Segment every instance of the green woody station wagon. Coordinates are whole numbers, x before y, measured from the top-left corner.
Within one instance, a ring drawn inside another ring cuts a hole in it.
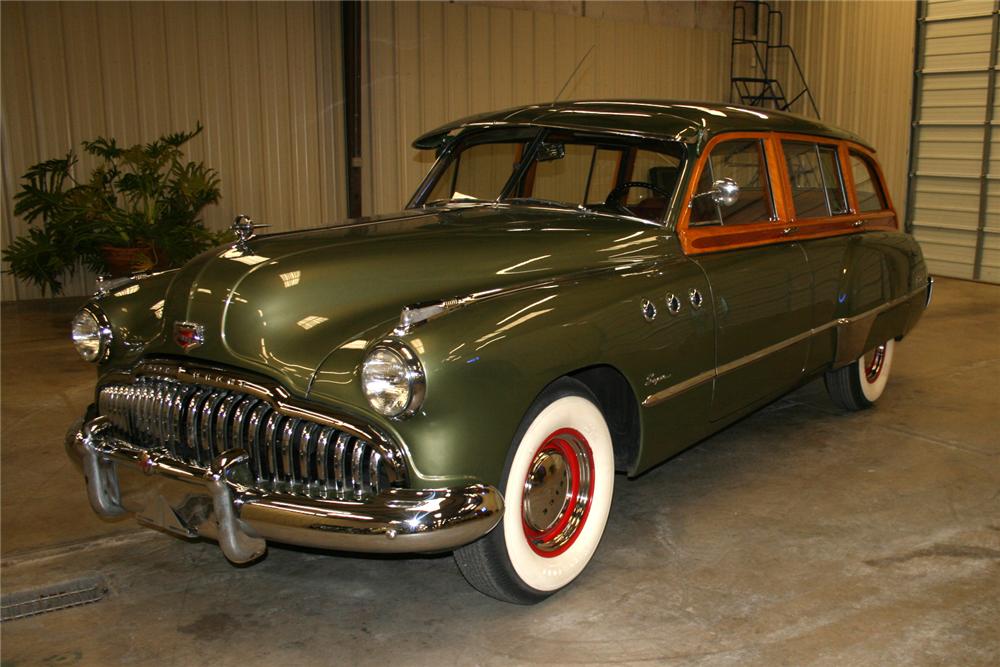
[[[872,147],[850,133],[780,112],[718,104],[642,101],[579,101],[524,107],[466,118],[419,136],[416,148],[436,151],[438,159],[403,212],[334,226],[258,237],[244,215],[233,225],[239,241],[201,255],[182,268],[104,285],[74,319],[75,347],[99,369],[94,403],[68,436],[67,449],[82,466],[91,505],[103,517],[135,515],[140,522],[180,535],[216,539],[227,559],[240,564],[262,557],[268,541],[355,552],[452,552],[468,582],[487,595],[515,603],[536,603],[572,582],[589,563],[606,529],[616,472],[633,477],[813,378],[823,375],[832,400],[847,411],[868,408],[882,395],[892,366],[894,347],[920,319],[933,288],[919,246],[900,227]]]

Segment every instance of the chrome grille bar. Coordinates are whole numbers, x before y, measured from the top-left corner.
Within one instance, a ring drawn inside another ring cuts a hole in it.
[[[141,376],[126,383],[106,385],[100,389],[97,403],[99,413],[108,417],[117,436],[141,448],[163,450],[182,461],[207,469],[213,458],[228,449],[241,448],[249,453],[256,482],[262,489],[331,497],[363,499],[385,490],[386,484],[405,483],[405,474],[401,453],[384,442],[371,442],[356,435],[362,430],[342,430],[332,418],[326,423],[311,420],[318,413],[299,411],[283,414],[282,407],[262,397],[223,387],[199,385],[170,378]]]

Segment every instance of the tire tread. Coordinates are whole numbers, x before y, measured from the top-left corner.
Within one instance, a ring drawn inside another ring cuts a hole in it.
[[[832,401],[839,407],[848,411],[857,411],[868,408],[872,405],[864,396],[861,390],[859,373],[856,361],[843,367],[825,374],[824,379],[827,391]]]

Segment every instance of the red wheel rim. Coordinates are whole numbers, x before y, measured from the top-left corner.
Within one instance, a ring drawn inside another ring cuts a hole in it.
[[[870,360],[866,356],[865,367],[865,378],[868,383],[872,384],[876,382],[880,376],[884,368],[886,352],[886,344],[881,344],[872,351]]]
[[[582,531],[589,513],[594,486],[594,468],[591,448],[583,435],[571,428],[562,428],[549,435],[535,451],[525,479],[522,500],[522,526],[527,543],[536,554],[549,558],[558,556],[570,547]]]

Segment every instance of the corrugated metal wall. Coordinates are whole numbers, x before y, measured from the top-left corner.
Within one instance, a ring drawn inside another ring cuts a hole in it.
[[[1000,283],[1000,130],[1000,81],[996,75],[1000,3],[995,0],[933,0],[921,7],[916,76],[917,98],[915,114],[912,199],[908,220],[923,248],[931,273]]]
[[[689,28],[471,4],[424,2],[416,3],[371,3],[367,5],[369,48],[367,135],[371,142],[365,167],[365,211],[382,212],[396,210],[406,203],[433,158],[410,147],[410,142],[422,132],[460,116],[522,104],[551,101],[592,44],[595,48],[565,92],[563,99],[599,98],[646,98],[724,100],[728,86],[729,31]]]
[[[785,39],[793,46],[816,101],[823,121],[856,133],[875,145],[897,211],[905,211],[910,126],[915,10],[915,2],[888,2],[853,1],[849,2],[779,2],[775,4],[785,15]],[[787,92],[799,91],[799,83],[787,61],[787,56],[779,56],[781,65],[778,72]],[[793,106],[793,112],[806,114],[806,103],[804,99]]]
[[[312,226],[344,217],[343,129],[339,3],[94,2],[52,3],[2,2],[2,164],[0,226],[3,247],[27,225],[12,215],[12,198],[20,177],[32,163],[58,156],[96,135],[112,135],[125,144],[152,140],[162,133],[194,127],[200,119],[206,132],[191,143],[187,154],[219,170],[222,182],[223,202],[205,211],[206,222],[216,230],[229,224],[235,212],[245,212],[277,229]],[[37,298],[40,290],[2,275],[2,299]],[[89,276],[79,276],[67,286],[67,294],[81,295],[91,291]]]

